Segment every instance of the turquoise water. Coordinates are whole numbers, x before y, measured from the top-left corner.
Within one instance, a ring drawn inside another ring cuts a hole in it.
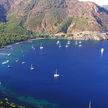
[[[37,41],[30,42],[26,42],[16,45],[17,44],[12,45],[12,48],[8,48],[4,51],[0,51],[0,53],[11,53],[11,56],[2,55],[0,58],[2,58],[0,61],[0,80],[1,84],[0,88],[1,94],[3,94],[7,96],[11,99],[15,99],[16,103],[20,103],[25,105],[29,108],[88,108],[90,99],[92,102],[92,108],[108,108],[108,52],[108,41],[82,41],[82,47],[78,47],[78,45],[75,45],[75,41],[71,41],[71,43],[68,48],[64,48],[67,42],[67,40],[60,40],[60,42],[62,46],[60,49],[57,44],[56,45],[57,40],[35,40]],[[56,70],[57,69],[60,76],[58,78],[54,78],[54,74]],[[103,56],[100,52],[101,48],[105,49]],[[3,65],[2,63],[7,60],[9,60],[9,63]],[[45,47],[41,50],[39,49],[40,45],[41,44]],[[35,69],[34,70],[30,70],[30,69],[31,63]],[[8,65],[12,66],[10,67],[12,68],[8,68]],[[27,62],[23,65],[22,62]],[[36,48],[35,49],[34,51],[32,47]],[[16,59],[18,59],[18,62],[16,62]],[[26,105],[27,102],[28,104]]]

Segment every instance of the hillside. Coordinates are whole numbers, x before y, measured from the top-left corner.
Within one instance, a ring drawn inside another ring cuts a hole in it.
[[[17,28],[20,29],[24,28],[31,31],[35,32],[52,33],[62,32],[69,33],[77,32],[82,31],[99,31],[99,32],[108,30],[108,11],[103,8],[92,2],[80,2],[76,0],[0,0],[0,22],[6,22],[8,27],[7,28],[6,32],[15,31],[15,33]]]

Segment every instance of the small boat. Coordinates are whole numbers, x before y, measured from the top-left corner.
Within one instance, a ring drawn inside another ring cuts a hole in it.
[[[67,48],[70,46],[66,45],[64,46]]]
[[[89,102],[89,108],[91,108],[91,99]]]
[[[42,43],[40,46],[40,49],[43,49]]]
[[[76,40],[75,45],[78,45],[78,42]]]
[[[58,47],[61,48],[61,44],[60,43]]]
[[[20,60],[16,59],[16,63],[17,62]]]
[[[30,70],[34,70],[34,68],[32,64],[31,65]]]
[[[57,41],[56,44],[59,44],[60,42],[61,41]]]
[[[56,78],[60,76],[57,72],[57,68],[56,71],[54,75],[54,78]]]
[[[80,44],[83,42],[79,41],[79,45]]]
[[[80,44],[77,46],[82,47],[82,45]]]
[[[11,53],[9,53],[8,56],[11,56]]]
[[[32,49],[35,50],[34,46],[32,46]]]
[[[9,66],[8,64],[8,68],[11,68],[10,64]]]
[[[27,62],[22,62],[22,64],[25,64]]]
[[[101,56],[104,52],[104,48],[101,48]]]
[[[67,43],[69,46],[70,42],[70,41],[68,41]]]
[[[6,64],[10,61],[8,60],[4,62],[2,62],[2,64]]]

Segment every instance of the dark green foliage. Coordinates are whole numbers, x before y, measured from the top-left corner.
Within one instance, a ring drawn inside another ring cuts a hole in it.
[[[4,23],[0,24],[0,48],[2,48],[6,45],[12,43],[18,42],[24,40],[28,40],[26,39],[32,38],[32,32],[31,32],[27,30],[22,27],[12,23],[11,24],[7,23]]]
[[[67,33],[67,30],[71,23],[72,23],[72,19],[73,18],[69,17],[65,19],[56,30],[56,32],[62,32]]]

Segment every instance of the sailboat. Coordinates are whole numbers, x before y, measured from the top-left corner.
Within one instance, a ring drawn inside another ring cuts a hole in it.
[[[79,41],[79,45],[80,44],[83,42]]]
[[[80,44],[77,46],[82,47],[82,45]]]
[[[101,48],[101,54],[102,56],[104,52],[104,48]]]
[[[32,46],[32,49],[35,50],[34,46]]]
[[[61,48],[61,44],[60,43],[58,47]]]
[[[61,41],[57,41],[56,44],[59,44],[60,42]]]
[[[57,72],[57,68],[56,71],[54,75],[54,78],[56,78],[60,76]]]
[[[9,66],[8,64],[8,68],[11,68],[10,64]]]
[[[40,49],[43,49],[42,43],[40,46]]]
[[[34,70],[34,68],[32,64],[31,65],[30,70]]]
[[[75,45],[78,45],[78,42],[76,40]]]
[[[64,46],[67,48],[70,46],[66,45]]]
[[[17,62],[20,60],[16,59],[16,63]]]
[[[69,46],[70,42],[70,41],[68,41],[67,43]]]
[[[89,108],[91,108],[91,99],[89,102]]]

